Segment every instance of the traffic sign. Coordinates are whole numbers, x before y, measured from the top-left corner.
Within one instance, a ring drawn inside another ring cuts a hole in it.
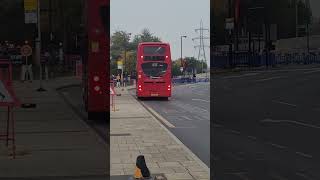
[[[21,47],[21,55],[23,56],[27,56],[25,57],[30,56],[32,55],[32,49],[29,45],[25,45]]]
[[[36,11],[37,9],[37,0],[24,0],[24,10],[27,11]]]
[[[226,21],[225,27],[227,30],[231,30],[234,29],[234,18],[226,18],[225,23]]]
[[[180,67],[180,71],[183,72],[183,67]]]
[[[37,22],[37,0],[24,0],[24,7],[25,19],[25,23],[28,24],[36,24]]]

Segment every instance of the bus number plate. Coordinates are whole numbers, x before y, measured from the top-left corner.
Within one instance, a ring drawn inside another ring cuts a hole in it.
[[[151,93],[151,96],[159,96],[159,94],[157,93]]]

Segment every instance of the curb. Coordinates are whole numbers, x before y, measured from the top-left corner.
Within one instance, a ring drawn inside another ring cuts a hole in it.
[[[209,178],[210,176],[210,168],[204,163],[185,145],[172,133],[169,129],[158,120],[155,114],[151,113],[148,109],[148,108],[152,109],[151,108],[142,102],[139,102],[135,97],[134,100],[143,106],[155,121],[168,133],[170,137],[171,137],[175,140],[177,144],[181,145],[186,152],[202,167],[204,168],[207,173],[208,171]],[[162,115],[161,117],[163,118]]]

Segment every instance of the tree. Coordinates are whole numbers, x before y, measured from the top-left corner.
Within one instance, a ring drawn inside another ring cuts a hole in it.
[[[129,41],[130,39],[130,34],[124,31],[116,31],[111,37],[111,45],[110,50],[111,54],[110,54],[113,60],[117,60],[123,54],[125,47],[126,49],[127,50],[131,50]]]
[[[153,35],[149,30],[145,28],[145,29],[142,30],[140,34],[134,36],[134,37],[131,43],[130,40],[130,34],[125,31],[117,31],[112,34],[111,39],[111,43],[110,54],[112,59],[111,64],[111,73],[116,74],[117,72],[117,60],[121,60],[125,62],[124,63],[125,71],[126,71],[130,74],[134,72],[136,67],[136,51],[137,47],[140,42],[160,42],[160,38]],[[124,55],[126,51],[126,61],[124,61],[124,59]]]
[[[201,73],[202,67],[202,63],[203,63],[203,70],[207,69],[207,65],[206,62],[203,62],[200,61],[193,57],[185,57],[186,65],[186,71],[188,74],[197,73]],[[173,76],[177,76],[182,75],[182,74],[180,70],[181,64],[181,60],[180,58],[172,62],[172,74]]]
[[[134,36],[133,43],[132,41],[132,46],[137,47],[139,43],[144,42],[161,42],[160,38],[155,36],[154,37],[152,33],[151,33],[149,29],[145,28],[141,31],[141,33],[139,34]]]

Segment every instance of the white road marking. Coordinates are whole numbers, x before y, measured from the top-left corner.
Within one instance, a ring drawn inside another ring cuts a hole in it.
[[[206,100],[200,99],[191,99],[194,101],[200,101],[209,103],[211,102]]]
[[[310,178],[306,175],[302,173],[298,173],[300,172],[296,173],[296,175],[304,178],[305,179],[309,180],[313,180],[314,179]]]
[[[244,180],[251,180],[247,177],[249,176],[244,175],[248,173],[233,173],[234,175]]]
[[[302,69],[294,69],[280,70],[275,70],[261,71],[258,72],[269,72],[271,73],[274,72],[293,72],[300,71],[304,71],[308,70],[306,71],[311,70],[320,70],[320,68],[306,68]],[[248,71],[248,73],[251,72],[253,73],[258,71]]]
[[[262,82],[271,80],[283,78],[285,76],[276,76],[278,77],[274,77],[262,79],[257,80],[254,82]]]
[[[304,74],[309,74],[313,73],[320,72],[320,70],[316,70],[312,71],[304,72]]]
[[[286,105],[294,107],[297,107],[297,105],[284,102],[275,100],[272,100],[272,102]]]
[[[249,136],[247,137],[253,140],[257,140],[257,137],[253,136]]]
[[[308,124],[300,122],[289,120],[277,120],[267,119],[263,119],[265,120],[261,120],[261,122],[265,122],[276,123],[284,123],[295,124],[311,128],[320,129],[320,128],[319,126],[311,125],[313,124]]]
[[[229,132],[236,134],[241,134],[241,132],[234,130],[229,130]]]
[[[299,152],[294,152],[297,154],[307,158],[312,158],[313,156],[305,153]]]
[[[277,174],[273,173],[271,173],[270,176],[276,179],[283,180],[288,180],[288,179],[281,176]]]
[[[183,118],[187,120],[192,121],[192,119],[186,116],[182,116]]]
[[[277,148],[284,149],[287,147],[285,146],[284,146],[277,144],[273,143],[272,144],[271,142],[267,144],[271,144],[269,145],[273,146]]]
[[[224,79],[237,78],[243,77],[252,76],[259,74],[260,73],[249,73],[245,74],[236,76],[229,76],[222,78]]]
[[[213,126],[216,127],[223,127],[223,125],[217,124],[214,123]]]

